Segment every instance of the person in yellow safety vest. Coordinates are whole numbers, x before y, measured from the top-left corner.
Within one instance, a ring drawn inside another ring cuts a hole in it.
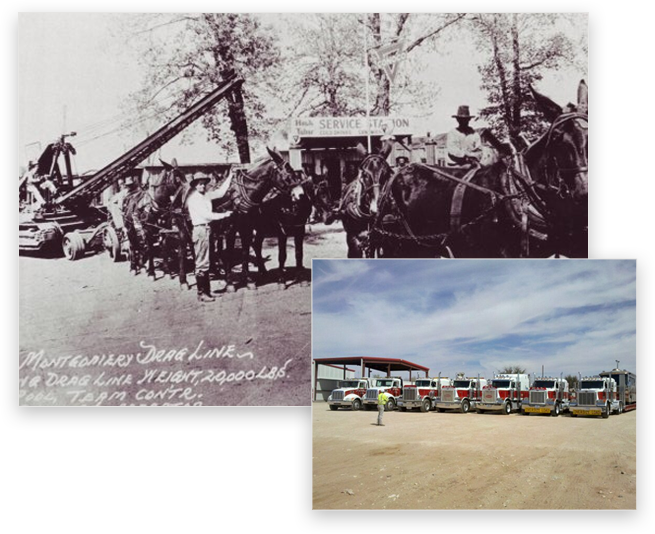
[[[387,403],[389,399],[389,395],[384,391],[380,391],[378,395],[378,413],[377,426],[384,426],[382,423],[383,414]]]

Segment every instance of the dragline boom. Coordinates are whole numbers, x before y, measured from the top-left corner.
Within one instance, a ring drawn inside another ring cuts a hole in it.
[[[90,199],[102,191],[115,181],[126,175],[136,166],[196,120],[243,82],[241,78],[233,76],[222,83],[212,92],[158,130],[132,149],[99,171],[79,185],[55,200],[54,203],[61,206],[73,207],[82,204],[88,205]]]

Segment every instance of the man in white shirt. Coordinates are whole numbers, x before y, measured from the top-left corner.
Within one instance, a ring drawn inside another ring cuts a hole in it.
[[[209,275],[210,259],[210,239],[211,233],[210,222],[228,218],[233,212],[216,213],[212,211],[212,199],[222,198],[226,193],[231,181],[230,177],[218,188],[210,192],[207,191],[207,186],[211,178],[201,173],[196,173],[190,183],[191,191],[186,200],[186,205],[193,227],[192,239],[194,244],[195,260],[195,270],[198,299],[202,302],[210,302],[215,300],[211,295]]]
[[[470,113],[467,105],[459,106],[457,114],[452,116],[458,121],[458,126],[447,134],[447,138],[446,142],[448,155],[455,164],[462,165],[473,163],[478,164],[482,156],[482,142],[480,136],[474,129],[469,126],[469,123],[473,117]]]

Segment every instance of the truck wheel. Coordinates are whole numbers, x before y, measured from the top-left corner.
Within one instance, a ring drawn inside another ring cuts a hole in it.
[[[602,414],[602,418],[609,418],[611,407],[609,403],[606,405],[606,409]]]
[[[329,405],[330,410],[334,411],[338,410],[338,406],[334,405]]]
[[[511,406],[509,402],[506,402],[503,406],[502,413],[505,415],[509,415],[511,412]]]
[[[389,399],[386,404],[385,406],[385,410],[389,411],[393,411],[395,408],[396,404],[394,399]]]
[[[460,409],[461,413],[467,414],[470,410],[470,403],[468,399],[464,399],[461,404]]]
[[[619,409],[617,413],[617,415],[619,415],[623,413],[623,403],[621,402],[619,402]]]
[[[78,259],[83,256],[86,246],[83,237],[79,232],[74,231],[64,235],[62,242],[62,247],[64,255],[67,259],[73,261]]]
[[[106,226],[103,237],[103,243],[105,248],[114,262],[119,262],[122,258],[121,249],[121,245],[120,240],[116,231],[113,226]]]
[[[359,399],[354,399],[352,403],[352,410],[354,411],[358,411],[361,409],[362,405],[361,400]]]
[[[554,408],[551,413],[551,416],[554,417],[558,417],[560,414],[560,407],[559,403],[555,403]]]
[[[420,408],[422,412],[429,412],[431,408],[431,406],[430,399],[427,398],[422,401],[421,406]]]

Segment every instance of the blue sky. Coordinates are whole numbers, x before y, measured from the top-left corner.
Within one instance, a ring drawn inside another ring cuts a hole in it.
[[[451,376],[458,372],[491,376],[493,372],[508,365],[519,365],[539,374],[543,364],[546,374],[594,374],[614,367],[618,358],[621,367],[636,372],[636,261],[629,260],[313,260],[313,357],[366,355],[406,359],[430,367],[430,373]]]

